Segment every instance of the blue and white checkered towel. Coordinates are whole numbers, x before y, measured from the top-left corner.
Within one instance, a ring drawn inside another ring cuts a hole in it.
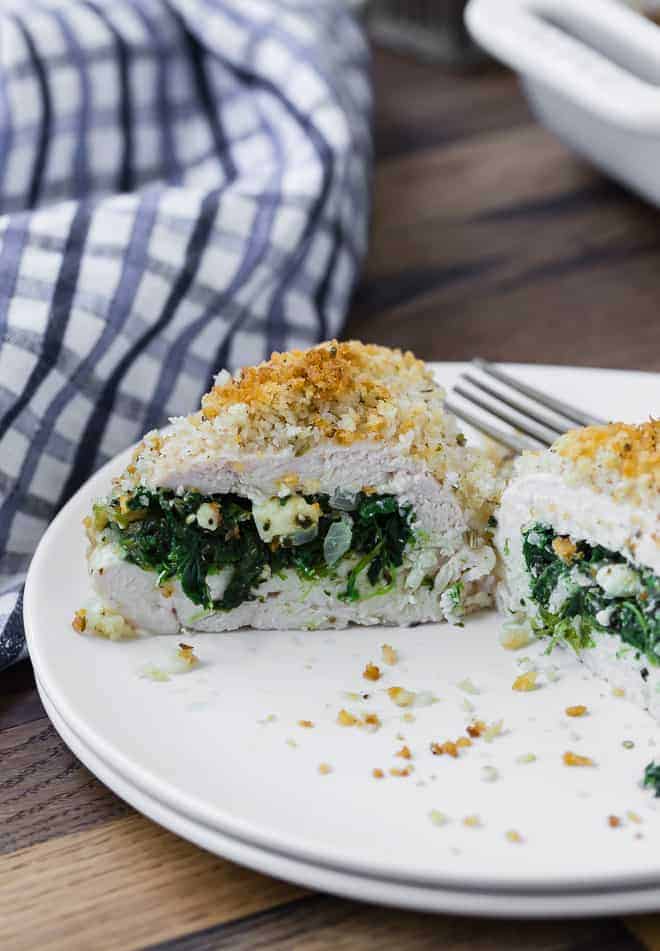
[[[274,350],[309,344],[338,333],[366,241],[370,144],[370,97],[365,40],[340,0],[50,0],[9,5],[0,3],[0,669],[24,654],[20,593],[31,555],[52,515],[97,467],[151,428],[194,407],[217,369],[256,362]]]

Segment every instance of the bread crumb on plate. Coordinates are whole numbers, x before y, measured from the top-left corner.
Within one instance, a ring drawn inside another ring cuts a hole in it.
[[[573,767],[589,767],[595,765],[593,759],[588,756],[580,755],[570,751],[564,753],[562,758],[565,765]]]
[[[398,660],[398,655],[396,650],[389,644],[383,644],[381,648],[381,656],[384,663],[391,666],[396,664]]]

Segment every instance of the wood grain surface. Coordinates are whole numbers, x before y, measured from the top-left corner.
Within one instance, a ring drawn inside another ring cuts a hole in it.
[[[499,71],[459,76],[377,51],[374,62],[376,163],[371,248],[362,283],[356,293],[345,335],[414,348],[425,359],[463,359],[478,354],[495,359],[660,369],[660,215],[585,165],[534,123],[512,76]],[[154,947],[180,949],[334,949],[441,949],[475,951],[520,948],[587,951],[660,947],[660,925],[654,916],[618,921],[501,922],[400,912],[301,891],[209,855],[145,820],[98,782],[67,749],[43,714],[28,662],[0,675],[0,948],[5,949],[119,949]]]
[[[608,180],[563,147],[559,141],[532,121],[513,76],[498,72],[455,77],[381,53],[375,60],[376,112],[376,170],[370,253],[362,282],[356,294],[346,334],[380,343],[410,347],[427,360],[468,359],[475,355],[501,360],[660,370],[660,213]]]

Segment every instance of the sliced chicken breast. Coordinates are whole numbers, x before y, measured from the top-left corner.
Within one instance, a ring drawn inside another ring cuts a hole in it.
[[[561,438],[549,451],[525,456],[517,463],[515,473],[503,496],[497,519],[496,543],[504,568],[504,579],[496,597],[510,627],[526,624],[531,632],[572,648],[589,669],[660,719],[660,423],[652,422],[638,426],[621,424],[577,430]]]
[[[97,594],[133,628],[170,634],[185,629],[219,631],[240,628],[337,628],[350,624],[407,623],[446,619],[454,620],[493,601],[495,556],[489,540],[488,520],[498,496],[499,482],[493,462],[468,447],[443,405],[443,394],[422,363],[408,354],[360,344],[329,342],[309,351],[275,355],[270,363],[219,378],[197,415],[174,421],[169,431],[148,433],[127,470],[118,477],[108,497],[100,500],[88,522],[90,575]]]

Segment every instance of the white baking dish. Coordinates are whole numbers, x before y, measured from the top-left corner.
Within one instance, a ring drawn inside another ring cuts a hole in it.
[[[466,23],[475,40],[494,56],[518,72],[536,117],[578,152],[655,204],[660,205],[660,28],[615,0],[471,0],[466,11]]]

